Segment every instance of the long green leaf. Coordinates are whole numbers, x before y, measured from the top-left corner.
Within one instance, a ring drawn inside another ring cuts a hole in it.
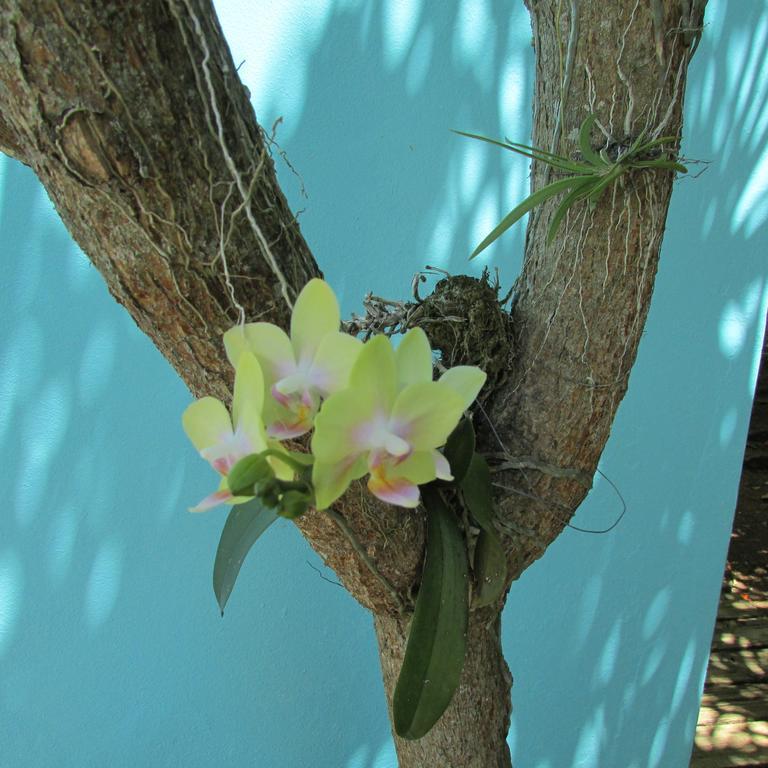
[[[255,542],[278,517],[277,510],[265,507],[257,497],[247,503],[234,506],[230,512],[222,532],[215,559],[213,573],[213,584],[214,592],[222,614],[233,588],[244,559]]]
[[[506,585],[507,565],[505,553],[497,535],[483,530],[479,534],[475,549],[473,568],[476,580],[476,590],[473,602],[473,607],[483,607],[496,602],[501,596]]]
[[[590,173],[594,172],[594,168],[589,164],[571,160],[566,157],[552,153],[540,148],[513,142],[505,138],[507,148],[522,154],[527,151],[536,154],[541,161],[553,165],[557,162],[563,165],[565,170],[569,170],[574,173],[581,174]]]
[[[480,454],[475,453],[461,484],[461,489],[466,506],[477,524],[484,530],[494,530],[492,521],[493,511],[492,484],[490,470],[486,461]]]
[[[579,174],[588,173],[593,170],[591,166],[573,161],[559,155],[554,154],[538,148],[512,142],[493,139],[482,135],[451,129],[455,134],[482,141],[517,153],[530,159],[537,160],[552,166],[561,170]]]
[[[637,151],[638,154],[643,154],[659,146],[666,144],[676,143],[677,139],[672,136],[664,136],[648,142],[640,146]]]
[[[464,417],[449,436],[444,450],[444,454],[450,465],[454,483],[460,483],[467,472],[475,450],[475,432],[470,418]]]
[[[603,160],[597,152],[591,147],[591,130],[595,123],[597,118],[594,114],[590,114],[583,122],[580,128],[579,137],[579,144],[582,156],[589,164],[602,169],[605,165]]]
[[[546,242],[550,244],[554,237],[568,209],[577,201],[589,195],[596,182],[598,177],[590,177],[582,184],[575,188],[567,195],[562,200],[550,224]]]
[[[554,196],[583,182],[585,178],[593,178],[582,176],[572,176],[553,182],[538,190],[527,198],[510,212],[483,240],[470,255],[471,260],[484,250],[527,213],[534,208]]]
[[[590,205],[595,206],[604,190],[627,170],[625,165],[617,164],[612,167],[608,173],[604,174],[600,180],[594,186],[590,192],[588,198]]]
[[[483,457],[475,453],[469,468],[461,484],[461,489],[464,501],[472,517],[482,530],[476,543],[473,570],[475,578],[475,590],[474,605],[480,607],[494,603],[501,595],[506,585],[507,571],[506,557],[493,522],[493,506],[491,474],[487,463]]]
[[[417,739],[425,735],[439,719],[449,704],[458,685],[465,655],[468,614],[468,567],[465,544],[455,516],[445,505],[435,487],[423,487],[422,494],[427,513],[428,525],[425,563],[402,666],[393,697],[393,718],[396,733],[402,738]]]

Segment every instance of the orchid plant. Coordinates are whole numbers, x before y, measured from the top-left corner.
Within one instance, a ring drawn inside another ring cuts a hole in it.
[[[224,503],[231,506],[214,563],[214,591],[223,612],[244,558],[259,536],[280,516],[293,520],[313,508],[339,519],[331,507],[355,480],[368,476],[367,489],[382,501],[404,508],[425,507],[428,519],[427,555],[403,667],[394,700],[396,730],[405,738],[419,738],[431,728],[451,700],[463,664],[468,607],[468,548],[457,516],[446,507],[441,489],[454,489],[481,533],[474,543],[475,605],[484,605],[500,597],[507,568],[491,518],[490,477],[483,459],[474,451],[474,430],[465,416],[486,380],[485,372],[473,366],[455,366],[433,381],[433,356],[427,336],[420,328],[409,329],[396,349],[387,335],[375,336],[365,343],[341,331],[338,300],[326,282],[314,278],[297,296],[288,333],[267,322],[236,325],[224,334],[225,350],[236,372],[231,414],[220,400],[207,396],[193,402],[182,415],[183,428],[199,453],[220,475],[218,488],[190,510],[198,513]],[[309,453],[290,449],[283,443],[312,432]],[[428,683],[440,677],[442,686]],[[345,536],[355,535],[344,525]]]

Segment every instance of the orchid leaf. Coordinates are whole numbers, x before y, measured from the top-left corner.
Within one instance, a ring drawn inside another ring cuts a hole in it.
[[[461,483],[470,465],[475,449],[475,434],[471,419],[464,417],[449,436],[444,450],[444,454],[449,463],[455,484]]]
[[[458,685],[465,657],[468,616],[468,567],[465,544],[456,518],[446,506],[435,488],[428,486],[422,489],[428,524],[425,566],[411,624],[403,663],[393,697],[393,719],[396,732],[400,737],[413,740],[423,737],[439,719],[449,704]]]
[[[581,184],[575,188],[567,195],[563,199],[555,213],[549,228],[546,243],[550,244],[556,234],[565,215],[572,205],[582,198],[587,197],[597,181],[597,177],[589,177]]]
[[[493,506],[491,474],[487,463],[481,455],[475,453],[461,485],[464,501],[472,517],[481,529],[475,549],[473,568],[476,583],[474,603],[477,607],[491,604],[498,599],[506,585],[507,571],[506,557],[493,522]]]
[[[501,597],[506,584],[507,566],[505,554],[498,536],[482,529],[478,537],[475,549],[473,569],[476,581],[476,590],[473,602],[473,607],[483,607],[494,603]]]
[[[533,160],[542,162],[564,171],[579,174],[589,172],[593,169],[588,165],[570,160],[565,157],[530,146],[507,141],[502,141],[481,135],[457,130],[452,130],[456,134],[481,141],[509,150]]]
[[[278,517],[277,510],[264,506],[257,497],[250,501],[232,508],[223,529],[215,558],[213,573],[213,587],[222,615],[244,560],[253,545],[257,540]]]
[[[591,130],[597,120],[595,114],[590,114],[583,122],[580,128],[579,137],[579,145],[582,156],[586,162],[595,167],[602,169],[605,165],[604,161],[596,151],[591,147]]]
[[[484,250],[527,213],[537,206],[560,193],[569,189],[576,185],[583,184],[585,178],[592,178],[584,175],[579,175],[558,180],[540,189],[531,195],[509,213],[483,240],[475,249],[471,255],[470,260],[475,257]]]
[[[491,476],[487,462],[480,454],[474,453],[466,473],[460,485],[466,506],[477,524],[484,530],[494,530],[492,521],[493,507]]]

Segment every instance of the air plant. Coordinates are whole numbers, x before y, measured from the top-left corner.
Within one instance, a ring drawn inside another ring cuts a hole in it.
[[[579,146],[582,160],[575,160],[535,147],[506,140],[502,141],[463,131],[453,131],[460,135],[504,148],[547,165],[568,175],[548,184],[534,192],[506,215],[472,252],[470,259],[475,257],[491,244],[527,213],[550,198],[566,192],[551,221],[547,236],[547,244],[551,243],[569,209],[577,202],[585,199],[592,211],[605,190],[627,171],[632,169],[653,168],[687,173],[687,168],[679,162],[671,150],[662,149],[663,145],[675,142],[676,137],[666,136],[648,140],[643,131],[631,145],[619,151],[615,159],[610,156],[607,148],[596,151],[590,143],[591,130],[596,121],[596,115],[590,114],[581,125],[579,133]]]

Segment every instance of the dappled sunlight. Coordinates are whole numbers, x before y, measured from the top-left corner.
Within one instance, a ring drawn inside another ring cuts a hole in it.
[[[614,624],[607,637],[601,653],[600,653],[595,670],[595,685],[602,686],[608,685],[613,678],[616,668],[617,661],[620,655],[622,627],[620,618]]]
[[[738,411],[735,407],[731,407],[724,413],[720,424],[719,437],[719,444],[722,449],[726,449],[730,444],[735,434],[738,421]]]
[[[657,592],[650,604],[646,612],[642,625],[642,636],[644,640],[649,640],[657,631],[666,617],[669,609],[671,597],[671,592],[670,588],[666,587]]]
[[[696,529],[696,516],[690,509],[686,509],[682,514],[679,521],[676,535],[677,541],[680,545],[685,546],[690,545],[693,540],[693,536]]]
[[[423,4],[423,0],[386,0],[381,4],[382,15],[383,61],[388,69],[393,70],[400,66],[407,55],[416,34]]]
[[[78,513],[74,502],[62,502],[49,511],[51,518],[47,546],[47,556],[48,572],[53,583],[58,584],[66,577],[73,564],[72,560],[78,528]]]
[[[104,396],[114,371],[117,338],[114,327],[105,323],[93,327],[85,343],[79,367],[77,381],[77,396],[84,408],[92,407],[100,398]]]
[[[96,628],[108,620],[116,604],[121,584],[123,554],[120,547],[116,543],[107,541],[101,544],[91,567],[86,586],[84,612],[86,621],[89,627]]]
[[[21,560],[14,551],[7,549],[0,553],[0,660],[11,645],[17,626],[17,619],[21,609],[21,603],[23,595],[23,576]]]
[[[69,425],[70,418],[71,388],[62,382],[53,380],[45,384],[34,401],[26,403],[21,414],[20,443],[21,460],[17,469],[14,503],[15,514],[20,525],[26,526],[36,517],[49,485],[52,474],[51,469],[62,444]]]
[[[696,728],[695,742],[697,758],[703,762],[707,754],[718,754],[729,765],[751,765],[757,760],[764,759],[768,746],[768,700],[765,695],[765,680],[768,673],[768,621],[765,616],[766,603],[751,603],[731,594],[730,599],[721,609],[712,643],[712,654],[707,677],[707,687],[704,694]]]
[[[727,301],[722,313],[719,326],[719,341],[721,353],[728,359],[732,359],[741,353],[748,341],[753,342],[756,329],[763,323],[763,318],[758,318],[758,310],[761,306],[763,278],[756,278],[749,285],[738,300],[731,299]],[[749,347],[751,352],[752,345],[750,342]]]
[[[498,28],[490,7],[488,0],[459,0],[457,17],[453,29],[453,58],[460,68],[466,68],[472,72],[477,86],[487,92],[493,88],[497,78],[497,71],[494,66],[495,62],[496,42]]]
[[[175,375],[110,298],[93,266],[66,240],[45,196],[23,167],[0,158],[0,234],[14,249],[3,261],[0,363],[0,488],[13,503],[3,515],[0,561],[0,706],[20,723],[4,748],[42,766],[51,761],[38,736],[41,723],[49,723],[49,737],[82,764],[83,734],[103,739],[104,755],[124,749],[119,765],[152,765],[157,745],[184,733],[185,765],[211,765],[224,754],[244,763],[279,754],[287,766],[318,758],[317,768],[391,768],[394,762],[370,618],[341,590],[319,577],[322,564],[286,522],[246,562],[223,621],[210,592],[210,567],[225,513],[195,516],[183,512],[210,484],[178,427],[178,415],[190,397]],[[746,383],[768,294],[765,283],[766,189],[766,22],[757,6],[724,20],[726,3],[712,0],[687,102],[686,153],[712,163],[704,175],[677,184],[656,295],[637,370],[601,465],[627,502],[626,518],[605,536],[568,530],[513,587],[504,621],[505,651],[515,680],[510,741],[517,764],[542,768],[651,768],[684,765],[708,653],[709,627],[728,528],[729,504],[749,402]],[[508,287],[520,270],[525,220],[474,263],[466,260],[474,245],[528,192],[528,162],[450,133],[451,128],[528,141],[533,60],[526,8],[473,0],[433,5],[420,0],[285,2],[259,15],[242,3],[218,3],[221,21],[260,120],[267,129],[282,116],[276,138],[307,186],[308,200],[299,195],[300,182],[277,156],[279,176],[313,251],[350,312],[368,290],[397,299],[408,295],[412,273],[429,263],[453,272],[478,274],[484,263],[498,266]],[[599,477],[573,524],[602,530],[621,513],[621,502],[605,480]],[[723,634],[723,680],[738,662],[764,671],[766,660],[733,628]],[[731,738],[727,715],[740,714],[741,703],[717,711],[708,739]],[[302,738],[285,739],[295,722],[300,711]]]

